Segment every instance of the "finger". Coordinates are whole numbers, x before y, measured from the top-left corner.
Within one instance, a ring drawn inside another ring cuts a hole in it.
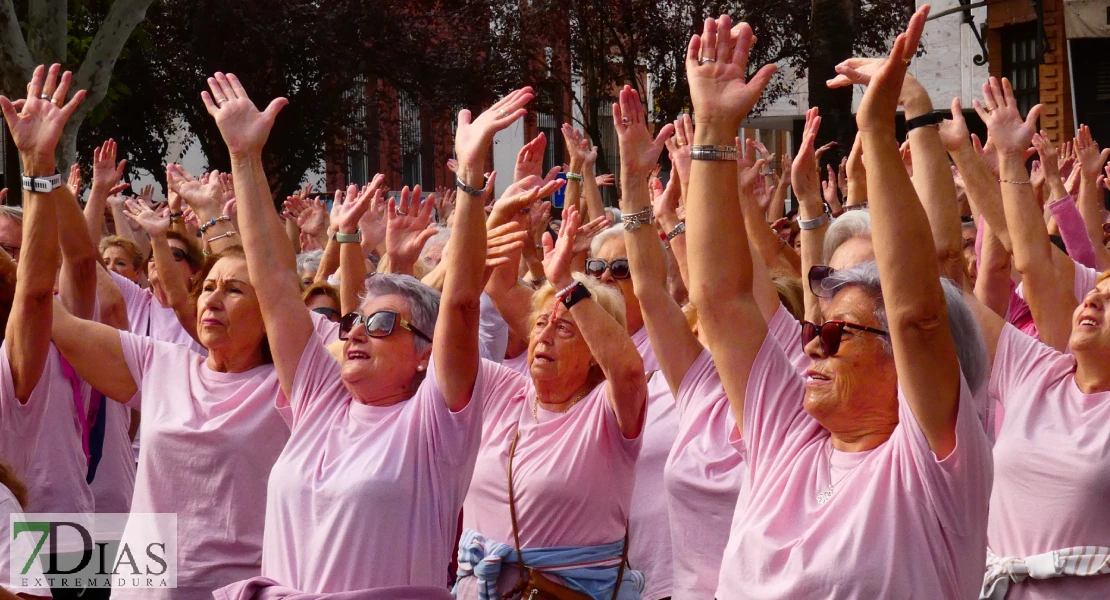
[[[990,77],[988,83],[991,93],[991,99],[993,100],[995,108],[1000,108],[1006,105],[1001,83],[996,77]]]
[[[750,49],[754,42],[754,35],[751,28],[746,22],[742,22],[735,28],[738,38],[734,47],[732,61],[739,66],[742,72],[746,73],[749,59]]]
[[[47,71],[44,83],[42,89],[37,97],[46,96],[48,100],[53,95],[56,90],[61,68],[60,64],[55,63],[51,65]]]
[[[214,77],[219,84],[225,98],[226,98],[230,101],[235,100],[240,97],[224,73],[220,72],[215,72]]]
[[[63,120],[68,120],[82,102],[86,96],[86,90],[78,90],[74,95],[71,100],[62,107],[61,108],[61,112]]]
[[[1024,122],[1026,127],[1032,127],[1036,124],[1040,117],[1043,107],[1040,103],[1031,108]],[[1011,101],[1013,100],[1011,97]]]
[[[715,57],[722,63],[731,61],[732,57],[732,51],[735,45],[735,41],[732,34],[732,25],[731,18],[727,15],[723,15],[716,21],[716,50]]]
[[[111,188],[109,195],[113,195],[121,193],[130,187],[130,183],[120,183]]]
[[[703,25],[702,44],[702,51],[701,58],[715,60],[717,51],[717,39],[718,35],[717,28],[717,21],[708,17]]]
[[[61,76],[57,89],[51,94],[51,102],[58,106],[62,106],[65,102],[70,86],[72,78],[72,73],[69,71],[65,71]]]
[[[225,77],[231,88],[237,97],[242,98],[249,99],[248,95],[238,78],[233,73],[227,73]]]
[[[213,99],[211,95],[206,91],[201,91],[201,97],[206,109],[210,116],[215,117],[218,107],[216,103]]]
[[[273,99],[262,114],[271,124],[274,121],[283,108],[289,104],[289,101],[283,97]]]
[[[702,44],[702,40],[700,34],[694,34],[689,41],[686,54],[686,67],[688,71],[694,67],[698,66],[698,58]]]
[[[748,85],[759,92],[755,96],[760,96],[771,79],[777,71],[777,66],[773,64],[769,64],[762,67],[750,81]]]
[[[1004,101],[1006,106],[1012,106],[1016,105],[1016,101],[1013,92],[1012,86],[1007,77],[1003,77],[1000,83]]]
[[[978,99],[973,99],[973,108],[981,120],[986,123],[988,118],[989,112]],[[972,139],[977,139],[976,135],[972,133]],[[981,147],[978,145],[977,149]]]
[[[27,95],[28,99],[37,98],[42,94],[46,70],[45,65],[38,65],[33,72],[28,88]]]
[[[0,111],[3,115],[6,122],[8,123],[9,127],[14,125],[18,118],[17,111],[12,102],[0,94]]]

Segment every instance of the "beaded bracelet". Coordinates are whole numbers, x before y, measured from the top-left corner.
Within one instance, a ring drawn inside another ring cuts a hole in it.
[[[217,222],[224,221],[230,221],[230,217],[227,215],[221,215],[211,219],[207,222],[201,225],[198,229],[201,234],[205,234],[209,228],[213,227]]]

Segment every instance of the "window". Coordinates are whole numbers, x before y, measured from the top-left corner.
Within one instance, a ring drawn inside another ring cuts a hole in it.
[[[366,185],[375,169],[376,164],[372,164],[372,149],[368,141],[354,131],[348,129],[346,136],[348,140],[346,162],[347,184]],[[356,102],[355,119],[362,124],[366,124],[370,118],[369,109],[370,96],[367,92],[367,78],[361,75],[355,78],[353,88],[347,93]]]
[[[1006,27],[1002,33],[1003,56],[1002,61],[1002,74],[1010,80],[1022,116],[1027,114],[1029,110],[1039,102],[1039,66],[1041,59],[1037,52],[1037,37],[1036,22]]]
[[[411,187],[422,183],[422,143],[420,109],[419,105],[406,91],[399,91],[399,118],[402,177],[402,185]]]

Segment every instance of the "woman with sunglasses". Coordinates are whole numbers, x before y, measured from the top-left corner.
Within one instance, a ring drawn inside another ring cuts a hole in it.
[[[530,378],[500,368],[511,377],[512,394],[486,398],[481,448],[463,513],[463,536],[459,543],[458,599],[474,600],[522,592],[527,570],[594,599],[639,599],[644,576],[623,566],[637,457],[643,436],[647,390],[643,362],[623,323],[624,302],[616,291],[585,276],[572,277],[570,264],[580,220],[577,209],[567,206],[557,244],[544,235],[544,271],[549,283],[534,292],[518,281],[514,263],[500,267],[486,288],[506,320],[531,322],[528,353]],[[523,328],[523,324],[510,322],[510,327]]]
[[[702,35],[693,37],[685,60],[697,124],[694,143],[709,150],[693,156],[687,217],[691,295],[738,424],[733,446],[744,453],[748,472],[723,563],[717,598],[770,598],[835,596],[845,598],[914,597],[972,598],[981,580],[980,558],[985,546],[985,522],[991,474],[990,450],[962,376],[955,345],[975,343],[977,328],[957,289],[941,281],[932,243],[926,217],[898,155],[893,133],[898,90],[925,23],[927,8],[916,13],[867,91],[857,117],[863,142],[878,264],[868,263],[843,271],[821,326],[806,325],[806,350],[813,361],[804,379],[771,335],[760,309],[749,245],[736,195],[736,171],[731,146],[737,127],[756,102],[775,69],[768,65],[745,81],[752,31],[745,23],[735,26],[727,16],[706,22]]]
[[[1005,410],[994,451],[996,471],[990,506],[986,568],[981,597],[1033,599],[1052,598],[1102,598],[1110,594],[1110,558],[1105,547],[1110,539],[1110,526],[1104,517],[1110,458],[1107,425],[1110,412],[1110,275],[1103,272],[1075,306],[1075,297],[1090,276],[1052,245],[1031,186],[1024,156],[1034,135],[1041,106],[1034,106],[1023,120],[1009,80],[992,78],[983,87],[983,101],[974,105],[997,149],[1000,183],[994,183],[993,201],[980,203],[984,216],[1003,243],[1011,249],[1041,341],[1022,332],[993,313],[981,310],[980,322],[994,361],[989,390]]]
[[[377,275],[370,278],[359,310],[341,319],[342,354],[338,361],[326,348],[301,297],[294,253],[273,206],[261,154],[276,115],[288,102],[280,97],[259,113],[235,75],[216,73],[203,97],[229,148],[248,270],[254,283],[292,434],[268,481],[262,577],[310,594],[403,586],[446,587],[460,512],[481,438],[483,403],[504,393],[506,377],[495,364],[480,361],[478,349],[479,302],[486,257],[483,169],[494,134],[518,119],[533,96],[530,88],[518,89],[472,121],[468,110],[460,112],[456,135],[459,187],[454,235],[442,295],[408,275]],[[363,260],[358,224],[376,190],[369,186],[360,194],[350,194],[338,208],[336,241],[341,245],[341,260]],[[261,579],[231,585],[220,593],[234,598]],[[507,245],[514,251],[522,247],[523,233]]]

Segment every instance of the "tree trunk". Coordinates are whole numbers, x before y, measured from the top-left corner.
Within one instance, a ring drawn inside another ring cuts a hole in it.
[[[853,88],[828,89],[826,81],[836,76],[835,66],[852,56],[855,35],[854,0],[811,0],[809,61],[807,66],[809,99],[810,107],[819,107],[822,120],[822,126],[815,143],[820,146],[831,141],[837,141],[839,146],[824,154],[822,163],[835,165],[850,151],[856,129],[852,110]]]

